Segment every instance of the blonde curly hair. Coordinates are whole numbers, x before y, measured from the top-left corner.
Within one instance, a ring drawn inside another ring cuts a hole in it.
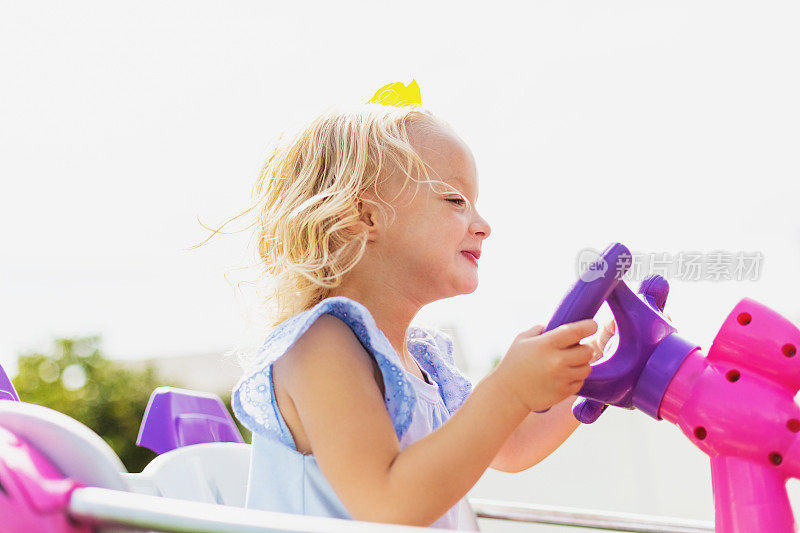
[[[409,132],[448,128],[448,124],[420,105],[397,107],[378,104],[364,104],[353,108],[325,112],[285,142],[279,142],[264,163],[253,189],[253,203],[248,210],[227,221],[201,244],[208,240],[229,222],[249,212],[255,213],[254,227],[260,277],[271,281],[272,290],[267,295],[271,312],[266,313],[273,327],[324,299],[342,282],[345,274],[357,265],[365,252],[367,237],[365,233],[356,233],[349,228],[360,219],[361,202],[369,202],[381,210],[388,207],[394,213],[391,203],[380,198],[379,185],[399,172],[404,178],[401,194],[410,180],[440,186],[454,193],[459,192],[441,180],[430,179],[426,165],[409,141]],[[379,201],[375,203],[363,194],[371,190]]]

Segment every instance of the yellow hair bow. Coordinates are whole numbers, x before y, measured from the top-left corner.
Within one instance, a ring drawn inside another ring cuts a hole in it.
[[[394,82],[381,87],[367,103],[376,103],[384,105],[395,106],[399,107],[413,105],[421,105],[421,100],[420,89],[416,81],[412,79],[408,86],[401,82]]]

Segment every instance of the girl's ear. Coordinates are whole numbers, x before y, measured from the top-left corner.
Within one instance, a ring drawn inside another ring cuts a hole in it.
[[[376,206],[372,202],[359,200],[357,206],[359,213],[359,220],[347,228],[355,234],[367,233],[367,242],[374,241],[376,237],[378,229],[378,215]]]

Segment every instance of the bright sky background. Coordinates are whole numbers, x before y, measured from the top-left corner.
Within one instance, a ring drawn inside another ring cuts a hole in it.
[[[759,251],[765,256],[758,282],[673,282],[667,311],[685,336],[707,347],[727,313],[741,297],[753,297],[795,320],[799,319],[797,268],[800,257],[800,223],[797,216],[800,129],[799,6],[793,2],[423,2],[383,3],[317,2],[192,2],[7,2],[0,13],[0,153],[2,244],[0,248],[0,363],[12,369],[16,353],[46,347],[53,336],[101,333],[105,350],[114,357],[131,358],[225,351],[247,337],[243,308],[223,273],[249,262],[247,233],[214,239],[197,251],[183,250],[207,236],[197,219],[214,226],[245,208],[265,148],[281,132],[333,105],[365,101],[381,84],[417,78],[425,102],[452,124],[473,149],[480,173],[480,210],[494,228],[480,261],[480,287],[475,293],[432,304],[421,312],[419,320],[457,327],[467,358],[478,369],[505,351],[518,331],[546,322],[574,278],[578,251],[619,241],[640,252]]]

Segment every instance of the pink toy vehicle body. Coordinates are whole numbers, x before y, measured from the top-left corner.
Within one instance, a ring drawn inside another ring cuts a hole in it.
[[[796,347],[800,345],[800,331],[789,321],[768,308],[750,299],[744,299],[731,312],[714,340],[707,356],[698,349],[689,354],[672,380],[659,409],[660,417],[676,424],[711,459],[712,479],[715,503],[715,521],[717,533],[794,532],[794,521],[785,486],[787,479],[800,474],[800,451],[798,441],[800,426],[800,409],[793,400],[800,387],[800,361],[796,357]]]

